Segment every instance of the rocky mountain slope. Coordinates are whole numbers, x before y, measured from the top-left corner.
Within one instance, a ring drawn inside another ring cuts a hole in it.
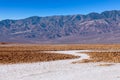
[[[41,17],[35,16],[24,19],[18,20],[4,20],[0,21],[0,42],[14,42],[33,43],[120,43],[120,11],[116,10],[112,10],[114,11],[106,11],[99,14],[100,13],[92,13],[85,15],[79,15],[81,14],[75,15],[59,16],[55,16]]]

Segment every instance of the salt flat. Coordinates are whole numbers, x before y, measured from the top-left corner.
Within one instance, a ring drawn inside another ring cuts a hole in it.
[[[73,64],[71,63],[78,60],[87,59],[90,57],[87,55],[82,53],[87,52],[89,52],[89,50],[69,50],[67,51],[54,51],[55,53],[70,54],[77,56],[81,56],[80,58],[67,60],[62,60],[46,62],[32,63],[17,64],[7,65],[0,65],[0,80],[120,80],[120,64],[118,63],[115,64],[111,66],[99,66],[97,65],[101,63],[87,63]],[[51,52],[53,52],[52,50]],[[79,52],[81,53],[78,53]]]

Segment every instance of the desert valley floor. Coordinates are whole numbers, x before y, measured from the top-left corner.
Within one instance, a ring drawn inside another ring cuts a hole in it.
[[[120,80],[120,53],[119,51],[120,45],[51,45],[41,45],[43,46],[35,45],[19,45],[19,46],[17,45],[5,44],[0,46],[0,80]],[[14,61],[14,55],[23,56],[16,59]],[[41,58],[42,57],[38,57],[41,56],[49,59],[38,59],[37,57]],[[37,55],[37,56],[33,57],[33,53]],[[45,55],[41,55],[41,54],[45,54]],[[48,57],[52,57],[52,59],[50,58]],[[54,54],[54,58],[53,56]],[[27,57],[27,61],[26,59]],[[17,59],[17,63],[16,61]]]

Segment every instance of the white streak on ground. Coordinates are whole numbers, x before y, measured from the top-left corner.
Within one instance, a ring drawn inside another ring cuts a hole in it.
[[[85,54],[82,53],[90,51],[88,50],[70,50],[68,51],[54,51],[55,53],[70,54],[77,56],[81,56],[81,57],[76,59],[62,60],[46,62],[33,63],[25,64],[21,64],[5,65],[0,65],[0,80],[120,80],[120,64],[114,64],[116,65],[105,67],[107,66],[96,66],[100,63],[91,63],[75,64],[71,64],[71,62],[78,60],[86,59],[90,57],[89,56]],[[81,53],[78,53],[79,52]]]

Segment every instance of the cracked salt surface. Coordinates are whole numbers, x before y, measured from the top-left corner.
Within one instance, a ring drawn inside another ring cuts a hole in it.
[[[54,51],[55,53],[70,54],[77,56],[81,56],[81,57],[76,59],[62,60],[46,62],[33,63],[25,64],[20,64],[4,65],[0,65],[0,80],[120,80],[120,64],[116,64],[111,66],[96,66],[100,63],[90,63],[74,64],[70,64],[74,61],[76,61],[89,58],[89,56],[85,54],[82,53],[87,52],[89,52],[89,50],[71,50],[67,51]],[[51,52],[53,52],[52,50]]]

